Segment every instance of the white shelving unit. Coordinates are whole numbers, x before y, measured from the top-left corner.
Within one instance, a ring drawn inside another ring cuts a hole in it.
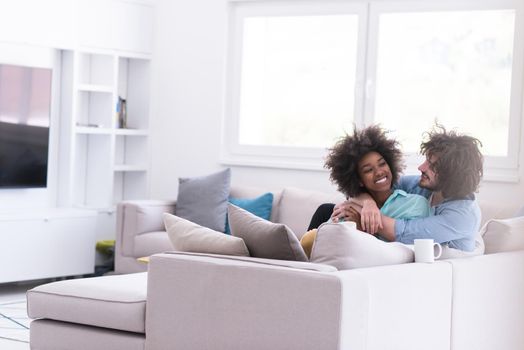
[[[51,185],[44,189],[9,189],[2,192],[0,216],[0,243],[5,247],[0,258],[0,263],[9,267],[0,271],[0,283],[55,277],[88,274],[94,271],[94,249],[96,240],[115,238],[116,216],[114,212],[115,203],[121,200],[148,197],[149,151],[149,82],[153,40],[154,0],[22,0],[18,1],[0,1],[0,49],[3,63],[30,65],[47,56],[53,67],[53,103],[51,111],[50,154],[48,177]],[[128,130],[115,127],[115,106],[119,95],[127,100],[128,114]]]
[[[64,59],[72,74],[71,91],[70,160],[69,202],[71,206],[97,209],[101,212],[112,213],[116,202],[129,199],[147,198],[148,188],[149,152],[149,91],[150,61],[143,57],[128,57],[102,51],[76,51],[65,54]],[[127,106],[127,119],[126,128],[119,128],[116,108],[119,97],[125,99]]]

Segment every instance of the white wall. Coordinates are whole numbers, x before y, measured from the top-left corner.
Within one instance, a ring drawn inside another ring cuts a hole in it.
[[[225,166],[219,163],[221,119],[224,108],[225,66],[227,47],[227,0],[157,0],[157,14],[153,64],[152,99],[152,155],[151,198],[177,198],[177,177],[202,175],[220,169]],[[254,184],[270,188],[278,188],[282,186],[294,186],[327,191],[334,191],[327,172],[313,171],[297,171],[277,169],[242,167],[234,166],[232,170],[234,184]],[[524,205],[524,182],[508,183],[485,182],[481,184],[480,197],[498,201],[508,201],[518,205]],[[524,152],[521,153],[520,164],[524,164]],[[524,171],[520,168],[519,175],[523,179]],[[524,141],[520,147],[524,151]]]

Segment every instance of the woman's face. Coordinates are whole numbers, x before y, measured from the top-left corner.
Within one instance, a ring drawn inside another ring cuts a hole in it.
[[[369,152],[361,158],[358,164],[358,172],[362,186],[366,188],[370,192],[375,192],[390,191],[392,184],[392,174],[389,165],[379,153],[375,152]]]

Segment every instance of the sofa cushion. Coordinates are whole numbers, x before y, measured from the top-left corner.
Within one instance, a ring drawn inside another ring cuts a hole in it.
[[[344,201],[345,198],[339,193],[329,194],[313,191],[289,187],[284,189],[280,203],[278,222],[285,224],[294,232],[296,233],[299,240],[306,231],[309,225],[312,216],[318,207],[324,203],[338,203]]]
[[[134,236],[134,246],[133,257],[140,257],[149,256],[156,253],[165,251],[170,250],[173,248],[166,231],[154,231]]]
[[[310,258],[311,256],[311,252],[314,241],[316,237],[317,231],[317,229],[311,229],[303,235],[302,236],[300,240],[300,243],[307,257]]]
[[[296,236],[286,225],[273,223],[258,217],[236,206],[229,204],[228,211],[228,216],[232,235],[243,239],[249,251],[251,256],[261,258],[302,261],[308,260]]]
[[[271,215],[269,220],[273,222],[278,222],[279,212],[280,203],[282,194],[282,190],[278,189],[274,189],[262,188],[250,186],[235,185],[230,188],[230,197],[237,198],[254,198],[262,195],[270,191],[273,195],[273,205],[271,211]]]
[[[402,243],[394,242],[384,242],[367,233],[357,230],[355,222],[343,222],[339,223],[324,223],[318,229],[311,253],[310,261],[316,263],[327,264],[335,267],[340,270],[385,265],[408,263],[414,261],[414,253],[412,249]]]
[[[236,198],[230,197],[228,202],[239,207],[245,210],[266,220],[270,220],[272,210],[273,202],[273,194],[269,192],[255,198]],[[230,229],[228,221],[226,215],[226,226],[225,233],[230,234]]]
[[[446,245],[442,245],[442,253],[438,260],[448,259],[465,258],[474,256],[483,255],[485,250],[485,247],[483,239],[481,235],[477,233],[477,237],[475,239],[475,246],[474,250],[470,252],[452,248]]]
[[[138,274],[117,275],[60,281],[37,286],[27,292],[27,302],[28,314],[30,318],[42,318],[127,331],[141,333],[145,333],[145,315],[147,288],[147,273],[136,273]]]
[[[227,202],[230,190],[230,168],[224,170],[210,175],[190,178],[179,178],[179,184],[177,202],[175,212],[176,215],[216,231],[224,232],[227,212]]]
[[[479,199],[478,203],[481,210],[481,227],[483,227],[488,220],[492,219],[503,219],[508,218],[514,216],[516,208],[514,204],[484,199]]]
[[[204,227],[192,222],[167,213],[164,213],[164,220],[167,232],[174,249],[180,251],[234,255],[249,256],[249,252],[244,242],[241,238],[235,237]]]
[[[98,349],[125,350],[145,350],[145,334],[117,330],[77,324],[75,323],[57,321],[46,319],[39,319],[31,321],[30,328],[30,339],[31,349],[46,350],[73,349],[77,350]],[[20,349],[16,347],[13,349]]]
[[[521,216],[508,219],[493,219],[488,221],[482,228],[480,232],[484,240],[485,246],[485,253],[490,254],[499,252],[520,250],[524,249],[524,217]]]

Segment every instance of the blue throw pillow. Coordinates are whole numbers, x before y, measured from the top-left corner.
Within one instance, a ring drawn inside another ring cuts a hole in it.
[[[234,198],[229,197],[229,202],[257,216],[266,220],[269,220],[271,215],[273,199],[273,193],[266,193],[258,197],[252,199]],[[225,234],[231,234],[229,224],[226,216],[226,227]]]

